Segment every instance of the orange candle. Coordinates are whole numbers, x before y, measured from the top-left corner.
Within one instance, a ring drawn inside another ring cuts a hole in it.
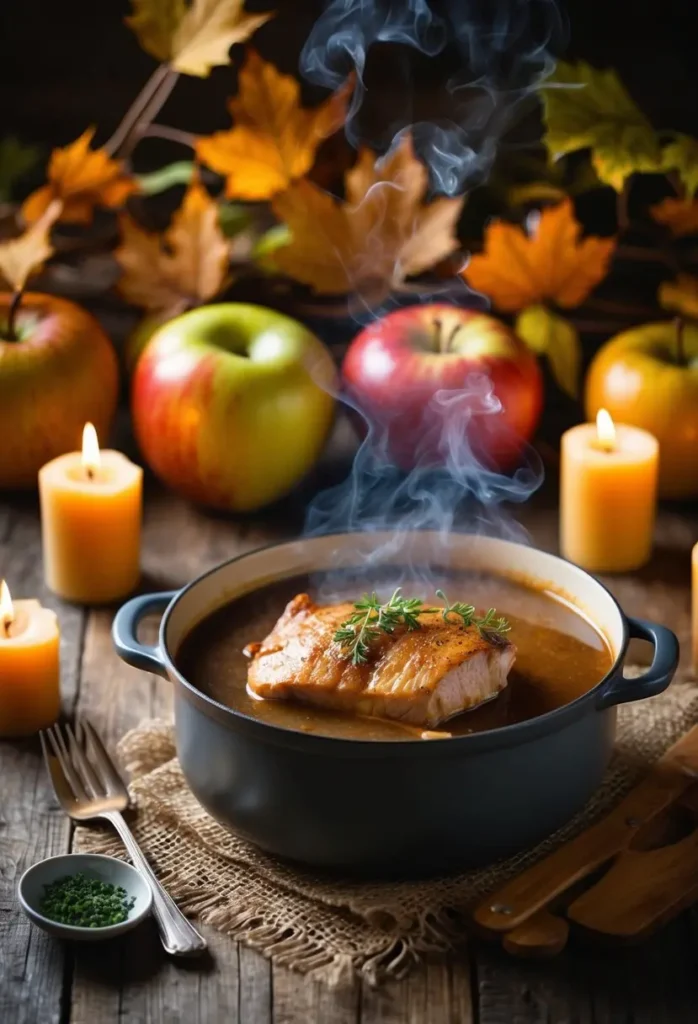
[[[86,604],[111,602],[127,595],[136,587],[140,574],[140,543],[142,508],[142,470],[119,452],[111,450],[100,451],[94,426],[87,424],[84,431],[82,451],[63,455],[46,464],[39,472],[44,563],[46,583],[51,590],[67,600]]]
[[[698,676],[698,543],[692,548],[692,656],[693,672],[694,676]]]
[[[626,572],[642,566],[650,557],[656,511],[659,444],[647,431],[625,425],[615,426],[608,412],[601,409],[596,424],[585,424],[572,428],[563,435],[561,445],[560,542],[562,555],[586,569],[595,572]]]
[[[0,582],[0,737],[14,737],[30,735],[54,722],[58,716],[60,708],[59,679],[59,630],[55,613],[42,607],[35,599],[12,602],[9,590],[4,580]]]

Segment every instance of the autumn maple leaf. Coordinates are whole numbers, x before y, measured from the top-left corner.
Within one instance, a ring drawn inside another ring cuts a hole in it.
[[[687,274],[679,274],[676,280],[664,282],[660,285],[658,292],[658,299],[661,306],[665,309],[691,319],[698,320],[698,277]]]
[[[379,160],[370,150],[363,150],[356,165],[345,177],[346,202],[341,202],[304,179],[271,201],[276,217],[286,223],[291,233],[291,242],[270,256],[277,269],[323,294],[337,294],[358,291],[368,301],[376,303],[407,278],[427,270],[458,248],[455,230],[463,205],[463,198],[439,198],[428,204],[424,202],[429,182],[426,167],[415,157],[411,136],[405,133],[387,155]]]
[[[470,286],[488,297],[501,312],[516,312],[529,306],[549,301],[563,308],[578,306],[606,274],[616,244],[613,238],[588,237],[580,240],[581,224],[576,220],[572,202],[568,199],[554,207],[543,209],[529,233],[517,225],[498,220],[486,228],[483,252],[472,257],[462,274]]]
[[[0,243],[0,276],[14,292],[22,292],[30,276],[40,270],[45,262],[52,256],[54,251],[49,238],[51,228],[61,214],[61,202],[55,199],[35,223],[19,236]]]
[[[650,214],[656,222],[666,226],[674,237],[682,237],[693,234],[698,234],[698,200],[693,200],[669,197],[650,208]]]
[[[662,155],[662,170],[667,171],[675,171],[680,179],[686,191],[687,197],[692,197],[698,190],[698,140],[694,138],[678,132],[673,140],[664,147]]]
[[[294,77],[280,73],[274,65],[262,59],[255,51],[250,50],[239,75],[239,93],[228,105],[234,121],[234,128],[198,140],[196,150],[199,158],[216,172],[226,177],[226,194],[229,198],[256,201],[267,199],[288,187],[291,182],[304,176],[312,168],[317,148],[322,140],[336,131],[344,123],[348,98],[352,87],[349,82],[316,108],[309,110],[300,107],[300,86]]]
[[[119,208],[138,187],[134,179],[128,175],[122,163],[109,157],[104,149],[90,149],[95,129],[90,128],[71,144],[53,151],[48,166],[48,183],[30,195],[22,205],[22,215],[27,222],[32,223],[42,216],[55,199],[61,202],[60,219],[67,222],[88,223],[92,218],[95,207]]]
[[[599,70],[584,62],[570,63],[559,61],[552,75],[544,81],[540,88],[546,127],[544,141],[553,159],[581,149],[590,149],[594,167],[600,179],[620,192],[627,177],[634,172],[655,172],[663,170],[663,154],[656,134],[650,123],[634,102],[615,72],[611,70]]]
[[[174,216],[169,228],[161,235],[145,231],[129,215],[123,215],[121,220],[122,242],[114,254],[123,271],[118,287],[121,294],[129,302],[165,319],[209,300],[221,291],[227,279],[231,247],[219,226],[219,208],[196,178],[189,186],[181,206]]]
[[[182,0],[133,0],[133,15],[126,20],[137,36],[142,47],[160,62],[167,63],[174,71],[198,77],[207,77],[214,66],[227,65],[230,61],[229,51],[232,45],[246,40],[263,24],[272,17],[272,13],[250,14],[244,11],[244,0],[191,0],[190,4]]]

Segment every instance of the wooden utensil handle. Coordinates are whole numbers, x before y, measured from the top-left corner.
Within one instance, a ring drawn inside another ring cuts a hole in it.
[[[698,830],[678,842],[654,850],[644,851],[625,851],[601,880],[572,903],[567,912],[569,918],[587,929],[628,940],[642,937],[692,903],[698,895]]]
[[[502,940],[503,947],[510,954],[524,958],[548,958],[559,954],[566,946],[569,934],[569,925],[565,919],[544,909],[539,911],[518,927],[505,933]]]
[[[480,928],[493,933],[507,932],[521,924],[576,882],[585,877],[630,844],[640,827],[674,801],[693,781],[698,771],[698,727],[697,725],[668,750],[642,782],[626,796],[622,802],[603,819],[511,881],[480,904],[473,914],[474,920]]]

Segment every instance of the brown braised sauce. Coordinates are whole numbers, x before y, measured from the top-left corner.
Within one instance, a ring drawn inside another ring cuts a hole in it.
[[[510,638],[517,648],[517,658],[505,690],[496,700],[446,722],[441,728],[456,736],[495,728],[532,718],[572,701],[596,685],[612,666],[612,655],[604,638],[581,614],[551,594],[497,577],[454,577],[436,580],[432,587],[442,586],[451,600],[464,600],[484,609],[494,605],[511,623]],[[246,689],[247,661],[242,652],[246,644],[263,639],[293,595],[306,591],[320,600],[326,599],[312,578],[298,577],[268,586],[222,607],[193,628],[181,645],[175,659],[180,670],[192,684],[221,703],[250,716],[283,727],[340,737],[368,740],[414,739],[420,731],[381,719],[359,718],[283,701],[267,701],[251,698]],[[402,585],[405,593],[435,600],[423,585]],[[350,590],[337,588],[331,597],[336,600],[353,600],[358,593],[354,585]],[[380,593],[390,587],[381,585]]]

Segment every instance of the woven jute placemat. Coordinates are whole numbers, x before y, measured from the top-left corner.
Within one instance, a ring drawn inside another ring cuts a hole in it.
[[[131,793],[135,809],[133,832],[161,880],[185,912],[252,946],[279,963],[324,978],[330,985],[355,972],[373,984],[405,975],[426,953],[447,952],[466,940],[467,909],[484,894],[547,853],[597,818],[646,772],[649,765],[698,720],[698,688],[676,681],[664,695],[619,707],[616,752],[601,787],[581,813],[563,829],[532,850],[480,870],[424,881],[392,883],[348,880],[293,868],[267,855],[218,825],[198,804],[187,787],[175,753],[172,725],[161,721],[146,721],[123,738],[118,747],[119,762],[131,773]],[[120,841],[108,829],[79,827],[76,834],[76,849],[124,857]]]

